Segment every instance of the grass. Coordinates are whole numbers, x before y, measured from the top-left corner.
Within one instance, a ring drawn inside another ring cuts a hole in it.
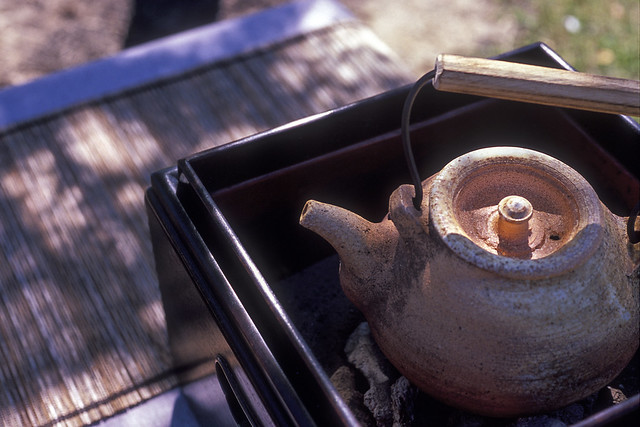
[[[518,33],[512,45],[519,46],[538,41],[544,42],[556,51],[579,71],[610,76],[640,80],[640,0],[537,0],[533,1],[521,0],[498,0],[502,3],[503,13],[515,15],[518,25]]]

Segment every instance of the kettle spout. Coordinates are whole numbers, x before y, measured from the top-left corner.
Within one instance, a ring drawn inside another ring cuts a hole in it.
[[[341,260],[341,274],[346,273],[342,270],[347,270],[361,281],[365,281],[378,275],[387,267],[387,262],[395,247],[389,236],[388,226],[384,223],[372,223],[357,215],[343,208],[309,199],[305,205],[300,216],[300,224],[324,238],[337,252]]]

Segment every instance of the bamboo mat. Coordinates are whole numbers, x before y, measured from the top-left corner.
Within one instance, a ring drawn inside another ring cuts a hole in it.
[[[0,412],[1,425],[83,425],[108,417],[176,386],[167,342],[164,318],[154,267],[143,197],[151,172],[175,164],[177,159],[298,118],[337,107],[410,82],[411,76],[367,28],[356,22],[339,24],[185,74],[179,77],[64,112],[0,134]]]

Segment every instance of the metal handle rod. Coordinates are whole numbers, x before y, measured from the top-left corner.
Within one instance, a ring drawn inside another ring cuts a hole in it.
[[[420,211],[423,198],[423,191],[419,171],[413,153],[410,138],[410,123],[412,107],[418,94],[423,87],[432,82],[436,70],[434,69],[423,76],[413,85],[404,103],[401,119],[401,135],[405,157],[413,184],[415,189],[415,194],[413,199],[413,203],[416,210]]]

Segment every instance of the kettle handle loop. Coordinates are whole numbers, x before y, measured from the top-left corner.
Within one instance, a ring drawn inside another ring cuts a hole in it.
[[[635,224],[639,214],[640,214],[640,200],[634,208],[631,213],[628,219],[627,224],[627,232],[629,239],[630,243],[635,244],[640,242],[640,230],[635,230]]]
[[[437,70],[434,69],[423,76],[413,85],[404,103],[401,119],[401,135],[405,157],[413,184],[415,189],[415,195],[413,199],[413,204],[416,210],[420,211],[424,195],[423,194],[422,184],[416,162],[413,153],[410,138],[410,125],[411,113],[414,102],[422,88],[432,82]]]

